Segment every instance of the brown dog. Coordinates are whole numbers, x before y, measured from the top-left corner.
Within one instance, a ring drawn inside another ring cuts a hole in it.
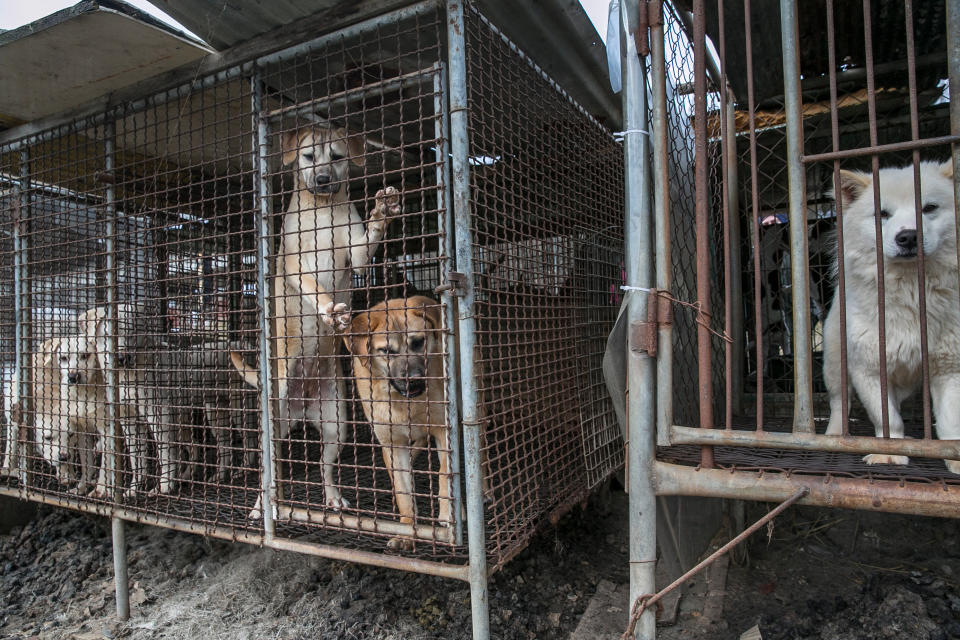
[[[357,390],[365,415],[382,447],[383,458],[391,479],[401,522],[413,524],[417,515],[412,467],[414,459],[430,437],[436,442],[440,466],[439,491],[439,525],[448,527],[452,520],[450,452],[445,412],[444,374],[442,361],[441,314],[439,303],[422,295],[382,302],[354,317],[345,341],[353,357],[353,371]],[[412,539],[393,538],[389,543],[390,548],[412,548]]]
[[[389,217],[400,213],[400,194],[393,186],[378,191],[366,224],[348,195],[349,162],[364,166],[364,138],[348,135],[342,130],[313,126],[290,131],[282,136],[282,162],[294,167],[294,191],[283,220],[279,250],[275,259],[272,297],[275,307],[274,332],[277,362],[278,402],[275,436],[280,439],[288,437],[292,422],[301,420],[317,429],[323,440],[322,458],[325,505],[333,510],[349,506],[334,483],[334,468],[345,434],[347,410],[345,385],[337,364],[338,336],[335,329],[345,329],[350,323],[349,297],[353,270],[367,266],[384,235]],[[256,384],[257,375],[234,354],[230,355],[247,384]],[[249,517],[261,517],[259,498]]]

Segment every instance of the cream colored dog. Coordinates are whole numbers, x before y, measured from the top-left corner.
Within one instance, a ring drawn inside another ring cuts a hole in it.
[[[878,437],[882,437],[879,349],[875,216],[881,216],[885,314],[889,431],[891,438],[904,438],[904,425],[899,406],[920,384],[923,353],[920,346],[918,263],[918,233],[915,208],[914,168],[883,168],[879,173],[880,205],[874,207],[872,174],[841,171],[840,196],[843,207],[844,262],[846,301],[846,337],[840,334],[839,286],[824,325],[824,375],[830,398],[830,419],[826,434],[839,435],[842,431],[842,412],[840,346],[845,337],[847,345],[849,382],[866,409]],[[958,300],[958,271],[952,165],[924,162],[920,166],[923,245],[930,389],[938,436],[943,439],[960,439],[960,304]],[[909,464],[906,456],[870,454],[863,459],[869,464]],[[945,460],[949,471],[960,474],[960,460]]]
[[[281,139],[283,164],[294,168],[294,190],[285,214],[272,285],[278,404],[274,430],[277,440],[288,437],[293,421],[301,420],[315,427],[322,437],[322,471],[325,505],[333,510],[348,506],[334,482],[334,469],[345,435],[347,413],[345,384],[339,369],[337,330],[345,329],[350,323],[349,297],[353,270],[367,266],[384,235],[389,217],[400,214],[400,195],[392,186],[378,191],[366,224],[348,196],[349,163],[364,166],[364,139],[347,135],[345,131],[314,126],[287,132]],[[249,385],[257,386],[257,375],[234,353],[233,362]],[[259,498],[249,517],[261,517]]]

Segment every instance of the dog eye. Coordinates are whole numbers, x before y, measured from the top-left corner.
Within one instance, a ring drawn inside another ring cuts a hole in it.
[[[331,161],[335,162],[344,159],[345,156],[341,154],[332,151],[330,155]]]
[[[390,349],[386,347],[379,347],[377,350],[379,354],[386,355],[390,353]]]
[[[409,345],[411,349],[417,351],[421,350],[424,346],[424,338],[418,337],[410,339]]]
[[[885,219],[889,219],[891,217],[891,213],[887,210],[885,209],[881,209],[880,214],[881,218]]]
[[[928,203],[922,207],[922,213],[927,214],[931,213],[939,209],[939,205],[935,203]]]
[[[302,156],[305,161],[313,163],[315,157],[313,153],[303,153]]]

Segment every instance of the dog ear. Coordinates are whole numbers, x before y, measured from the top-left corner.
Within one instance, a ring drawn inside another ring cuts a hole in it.
[[[433,330],[438,330],[442,328],[443,320],[442,322],[441,308],[438,302],[426,296],[413,296],[407,299],[407,306],[414,309],[415,313],[422,315]]]
[[[953,180],[954,174],[954,169],[953,165],[952,160],[948,159],[939,166],[940,173],[945,177]]]
[[[870,183],[871,175],[860,172],[856,172],[845,170],[840,170],[839,175],[839,193],[843,205],[847,206],[859,197]],[[833,197],[836,198],[836,192]]]
[[[341,130],[346,142],[350,159],[353,164],[361,168],[365,166],[365,162],[366,140],[364,136],[359,134],[350,135],[346,135],[346,132]]]
[[[371,320],[371,311],[361,311],[352,318],[351,324],[350,335],[344,336],[344,342],[351,355],[360,359],[364,366],[368,366],[370,342]]]
[[[77,320],[78,330],[87,337],[98,338],[101,329],[102,321],[106,319],[107,313],[107,308],[102,306],[89,309],[79,314]]]
[[[283,167],[289,165],[296,161],[298,154],[303,131],[300,129],[288,130],[281,135],[281,158]]]

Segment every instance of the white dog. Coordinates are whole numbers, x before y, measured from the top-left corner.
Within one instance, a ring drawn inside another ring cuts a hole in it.
[[[881,169],[878,176],[880,203],[874,206],[872,173],[840,171],[840,198],[842,205],[846,307],[846,334],[849,380],[874,424],[877,436],[882,437],[878,318],[877,263],[875,216],[881,216],[885,314],[889,433],[892,438],[904,438],[904,425],[899,405],[920,385],[922,357],[919,317],[918,250],[913,167]],[[938,438],[960,440],[960,316],[955,207],[953,192],[953,168],[949,161],[940,165],[928,162],[920,164],[923,250],[930,389]],[[841,435],[842,410],[840,352],[841,348],[839,286],[824,325],[824,376],[830,399],[830,419],[826,434]],[[909,464],[906,456],[870,454],[863,459],[869,464]],[[949,471],[960,474],[960,460],[945,460]]]

